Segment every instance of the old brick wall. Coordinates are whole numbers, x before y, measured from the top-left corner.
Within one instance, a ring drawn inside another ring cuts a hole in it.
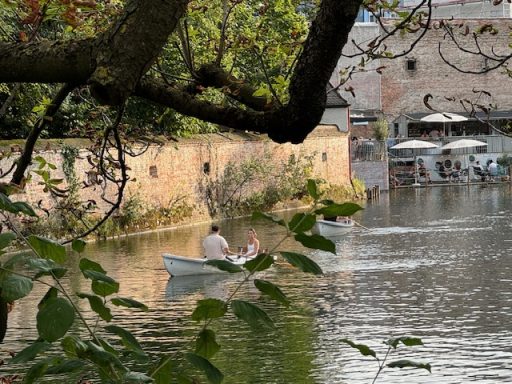
[[[128,184],[125,199],[136,194],[147,206],[160,207],[168,207],[172,201],[179,199],[195,207],[192,220],[209,219],[204,190],[204,186],[208,177],[216,179],[222,175],[226,166],[230,162],[237,163],[247,158],[262,156],[269,153],[276,162],[286,163],[292,153],[299,156],[316,154],[313,161],[313,173],[315,177],[322,178],[333,184],[350,185],[348,138],[346,133],[339,132],[335,126],[318,126],[301,145],[285,144],[279,145],[269,140],[266,136],[247,133],[224,133],[196,136],[190,139],[180,139],[178,143],[172,143],[162,146],[152,146],[142,155],[135,158],[126,157],[131,180]],[[103,210],[109,207],[100,199],[101,187],[93,185],[86,187],[84,183],[88,183],[88,173],[92,168],[87,159],[88,151],[82,148],[75,164],[76,174],[81,184],[80,195],[82,200],[94,199]],[[40,177],[33,174],[33,178],[22,195],[16,197],[35,204],[42,199],[43,206],[52,206],[52,201],[48,194],[43,192],[43,186],[38,184]],[[58,166],[52,173],[52,178],[63,178],[61,150],[57,149],[38,153],[49,162]],[[14,158],[5,158],[0,161],[0,168],[7,169]],[[204,167],[207,162],[210,168],[209,177],[204,172]],[[112,194],[107,194],[112,199]]]
[[[495,70],[481,75],[463,74],[445,64],[438,52],[438,43],[442,43],[441,48],[445,57],[455,65],[466,70],[481,70],[486,64],[483,58],[466,54],[457,49],[450,40],[444,38],[445,31],[441,29],[430,29],[410,54],[395,60],[381,60],[386,67],[382,75],[382,109],[384,113],[395,118],[401,113],[414,112],[430,112],[423,102],[424,95],[431,94],[435,98],[429,102],[436,109],[442,111],[462,112],[463,109],[459,102],[460,99],[476,100],[477,94],[472,90],[485,90],[491,93],[491,97],[481,96],[479,102],[483,104],[495,104],[498,110],[512,110],[512,99],[508,93],[512,85],[512,79],[504,74],[502,70]],[[497,52],[510,52],[508,34],[510,23],[510,19],[480,19],[478,20],[465,20],[472,31],[475,27],[491,22],[500,32],[495,35],[486,34],[482,36],[482,48],[488,52],[492,48]],[[401,52],[409,47],[416,34],[406,34],[402,37],[398,34],[385,42],[389,49],[396,53]],[[475,45],[471,41],[471,32],[467,37],[463,37],[462,33],[466,28],[455,28],[455,34],[464,41],[466,48],[475,49]],[[416,60],[416,71],[410,71],[406,69],[407,58]],[[452,102],[447,98],[456,98]]]
[[[367,188],[372,187],[378,184],[382,191],[389,191],[389,182],[388,161],[356,161],[352,163],[352,167],[353,177],[360,179],[364,181]]]

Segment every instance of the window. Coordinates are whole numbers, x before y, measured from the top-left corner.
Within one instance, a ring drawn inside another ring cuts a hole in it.
[[[158,174],[157,167],[153,165],[149,167],[149,171],[150,177],[157,178],[158,178]]]
[[[322,161],[325,162],[327,161],[327,154],[328,153],[324,152],[322,154]]]
[[[408,58],[406,62],[406,67],[407,71],[413,72],[411,71],[416,71],[417,67],[417,64],[416,59],[412,58]]]
[[[211,174],[210,173],[210,164],[209,162],[205,162],[203,165],[203,173],[207,175]]]

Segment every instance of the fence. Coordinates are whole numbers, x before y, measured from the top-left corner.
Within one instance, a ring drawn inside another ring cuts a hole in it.
[[[387,153],[386,142],[366,139],[360,139],[356,140],[352,140],[351,145],[351,157],[352,161],[382,161],[387,159]]]

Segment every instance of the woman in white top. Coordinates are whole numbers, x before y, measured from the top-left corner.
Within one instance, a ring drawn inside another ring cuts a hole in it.
[[[250,228],[247,234],[248,238],[247,245],[244,249],[244,252],[243,256],[248,257],[252,257],[258,255],[259,251],[259,240],[255,237],[257,236],[256,231],[252,228]]]

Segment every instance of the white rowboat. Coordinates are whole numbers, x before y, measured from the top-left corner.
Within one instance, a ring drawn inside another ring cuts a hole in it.
[[[207,259],[203,258],[199,259],[174,255],[172,254],[166,253],[162,255],[165,267],[171,276],[177,276],[200,275],[222,273],[228,273],[206,263]],[[242,266],[246,261],[252,259],[241,256],[230,256],[231,260],[225,259],[228,261],[236,265]]]
[[[349,232],[354,226],[354,222],[350,219],[344,219],[343,221],[339,221],[317,220],[314,226],[311,230],[312,233],[320,235],[326,237],[333,237],[343,235]]]

